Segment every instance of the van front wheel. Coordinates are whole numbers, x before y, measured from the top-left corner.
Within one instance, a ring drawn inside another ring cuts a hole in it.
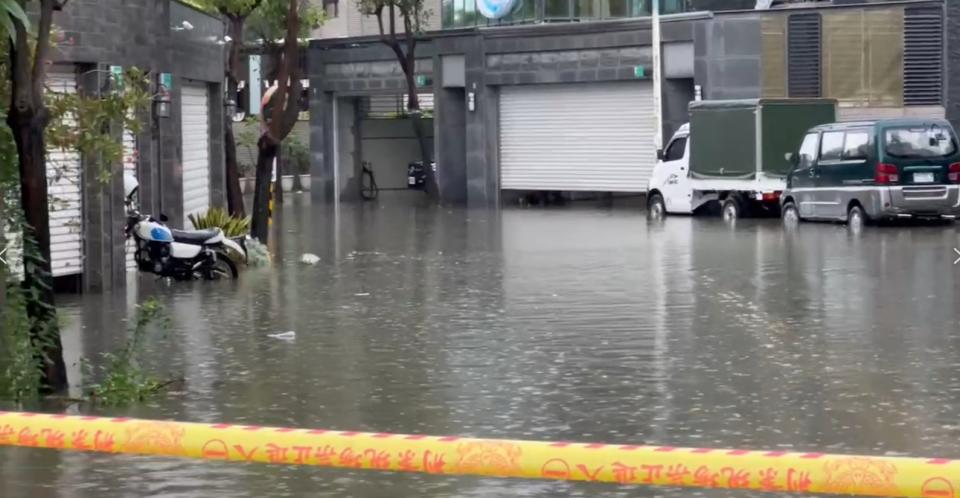
[[[650,217],[654,219],[658,219],[662,218],[666,215],[666,211],[664,199],[660,193],[654,192],[656,193],[651,194],[648,203],[648,212]]]

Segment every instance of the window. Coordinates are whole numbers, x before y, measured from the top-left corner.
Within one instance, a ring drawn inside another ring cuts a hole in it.
[[[850,160],[867,159],[869,152],[870,133],[865,131],[857,131],[853,132],[848,132],[845,139],[843,153],[843,159]]]
[[[323,4],[326,16],[326,17],[330,18],[334,18],[338,17],[339,13],[338,4],[339,6],[339,0],[323,0]]]
[[[892,156],[910,158],[928,158],[948,156],[955,153],[957,149],[956,138],[950,131],[935,125],[931,127],[901,127],[886,129],[885,134],[885,144],[886,152]]]
[[[816,157],[818,141],[818,133],[811,133],[806,135],[799,150],[798,164],[798,168],[808,168],[812,165]]]
[[[823,134],[820,151],[820,159],[826,161],[840,160],[844,146],[844,132],[828,132]]]
[[[673,141],[669,146],[664,157],[664,161],[675,161],[684,158],[686,145],[688,138],[686,137],[682,137]]]
[[[572,16],[572,0],[544,0],[544,20],[570,20]]]

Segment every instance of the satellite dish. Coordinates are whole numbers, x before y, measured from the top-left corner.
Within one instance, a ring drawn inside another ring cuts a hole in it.
[[[489,19],[499,19],[505,17],[510,14],[517,4],[519,0],[477,0],[477,9],[483,16]]]

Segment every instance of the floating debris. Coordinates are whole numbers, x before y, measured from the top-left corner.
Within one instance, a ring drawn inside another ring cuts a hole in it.
[[[301,263],[308,265],[315,265],[320,262],[321,258],[315,254],[307,253],[302,255],[301,259]]]

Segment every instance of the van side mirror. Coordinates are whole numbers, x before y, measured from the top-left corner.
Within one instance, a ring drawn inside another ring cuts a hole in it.
[[[659,161],[663,161],[664,159],[664,153],[663,149],[657,149],[656,154],[657,160]]]
[[[168,216],[162,213],[161,213],[159,218],[161,222],[165,223],[169,221],[169,220]]]
[[[793,152],[788,152],[784,154],[784,157],[787,162],[792,164],[795,156]]]

